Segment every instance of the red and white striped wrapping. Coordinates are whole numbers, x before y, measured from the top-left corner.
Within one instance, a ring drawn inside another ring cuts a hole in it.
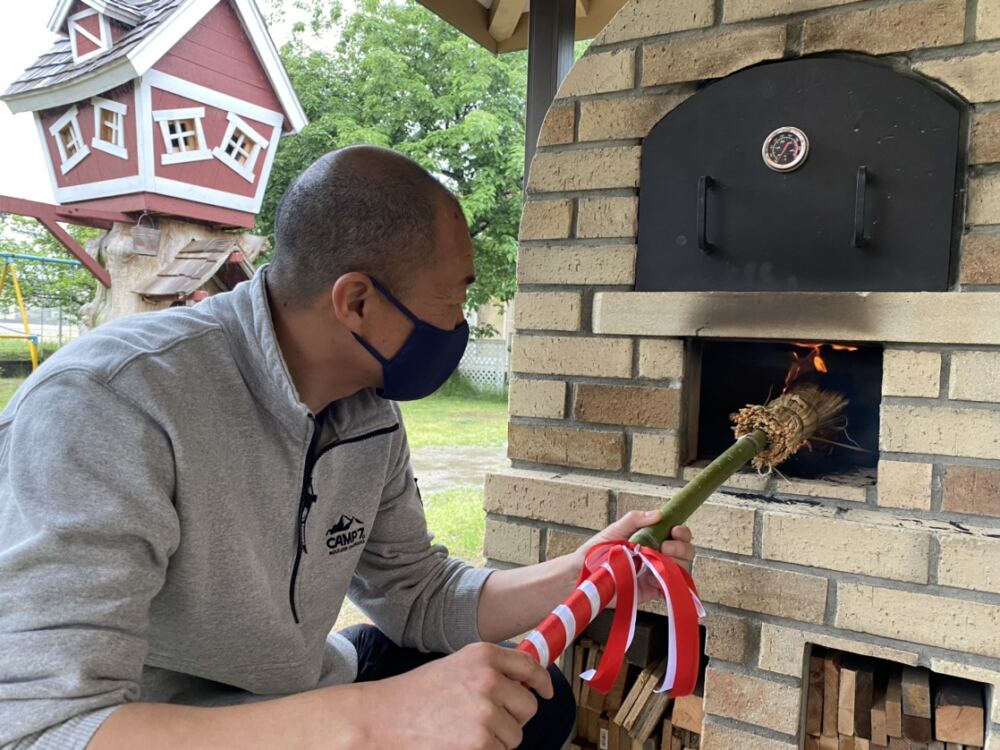
[[[638,604],[638,576],[645,572],[656,580],[662,592],[669,616],[669,633],[667,666],[663,682],[656,692],[670,691],[673,696],[692,694],[696,685],[700,661],[699,620],[705,613],[690,575],[673,560],[659,552],[623,540],[597,545],[588,553],[580,581],[574,592],[519,644],[518,649],[529,654],[545,667],[551,666],[603,609],[615,601],[616,610],[602,660],[597,668],[580,675],[598,693],[607,694],[616,680],[634,636]]]

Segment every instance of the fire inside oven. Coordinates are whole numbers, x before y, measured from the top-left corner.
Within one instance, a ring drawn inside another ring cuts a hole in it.
[[[714,459],[733,443],[733,436],[729,415],[746,405],[764,403],[794,384],[811,383],[844,395],[849,401],[843,422],[830,432],[814,440],[779,468],[782,474],[791,478],[811,479],[835,476],[855,475],[859,478],[873,478],[878,461],[879,423],[883,355],[881,346],[810,342],[765,342],[704,340],[695,344],[700,348],[700,389],[697,418],[697,462]]]

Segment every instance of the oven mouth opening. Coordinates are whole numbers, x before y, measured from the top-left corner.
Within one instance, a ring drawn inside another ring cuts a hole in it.
[[[809,383],[841,394],[849,400],[842,427],[811,441],[777,469],[781,476],[796,479],[819,479],[856,484],[873,484],[879,457],[879,433],[883,347],[845,342],[802,342],[723,340],[702,340],[693,342],[700,373],[698,394],[692,399],[689,425],[693,428],[691,466],[702,466],[720,455],[734,440],[730,415],[748,404],[762,404],[780,395],[786,387]]]

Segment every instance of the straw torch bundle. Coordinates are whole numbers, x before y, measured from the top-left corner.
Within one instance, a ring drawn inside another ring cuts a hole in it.
[[[674,527],[685,522],[719,486],[749,461],[760,471],[770,470],[787,460],[813,438],[843,427],[842,415],[848,401],[838,394],[810,385],[794,386],[765,405],[748,405],[731,417],[737,441],[677,493],[662,507],[662,519],[656,524],[638,531],[630,540],[600,544],[589,550],[577,589],[517,646],[544,666],[549,667],[613,599],[617,608],[605,652],[599,667],[580,676],[594,689],[605,695],[614,684],[634,635],[637,607],[637,580],[640,572],[653,576],[662,591],[669,618],[668,660],[664,680],[657,692],[669,690],[675,697],[692,693],[698,676],[700,653],[698,621],[704,614],[694,583],[686,571],[658,550]]]

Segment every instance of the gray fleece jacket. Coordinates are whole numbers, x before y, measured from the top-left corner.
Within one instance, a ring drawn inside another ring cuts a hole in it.
[[[358,657],[348,640],[330,632],[348,595],[398,644],[447,653],[479,639],[475,613],[488,570],[470,569],[430,542],[398,407],[367,390],[337,403],[317,420],[301,402],[278,350],[262,271],[253,280],[195,306],[136,316],[101,327],[56,354],[25,383],[0,418],[0,748],[84,748],[102,722],[120,705],[137,700],[221,706],[353,681]]]

